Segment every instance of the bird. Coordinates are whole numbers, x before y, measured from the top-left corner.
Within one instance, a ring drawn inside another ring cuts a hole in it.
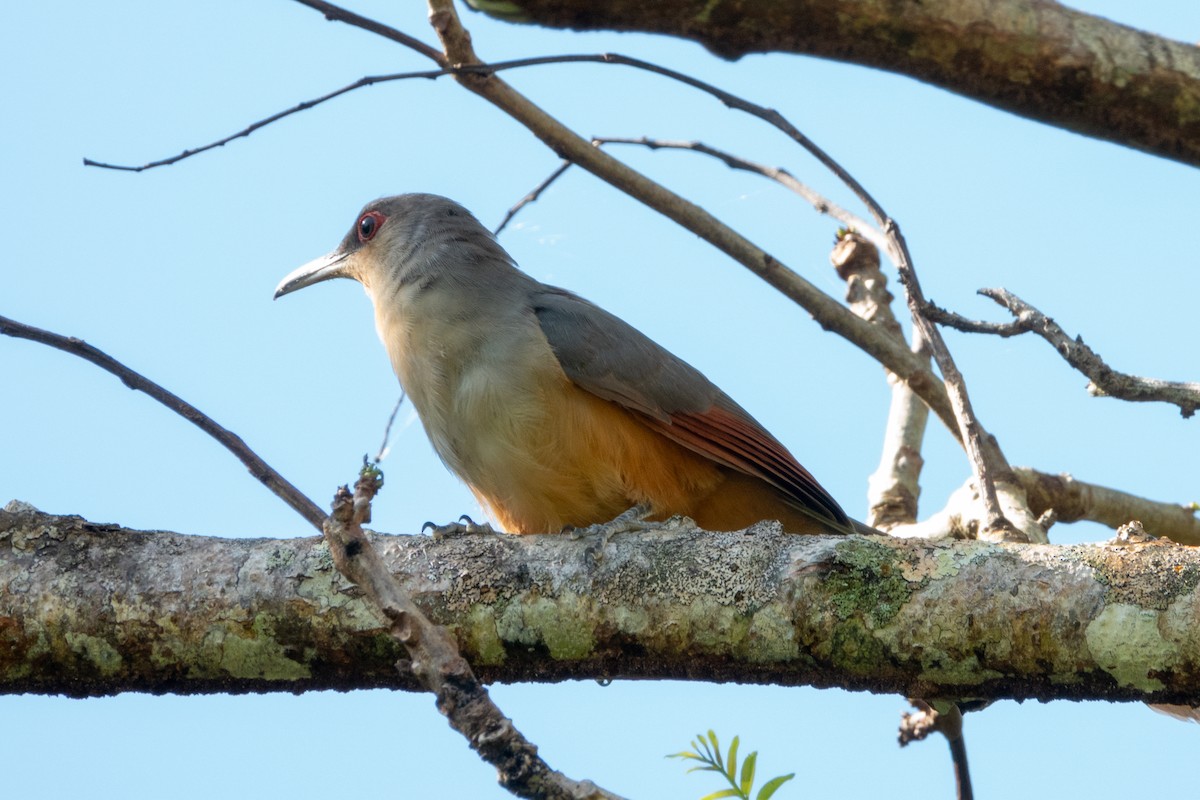
[[[685,515],[706,531],[737,531],[763,520],[778,520],[785,531],[801,534],[845,534],[870,529],[848,518],[839,504],[774,436],[703,374],[613,314],[567,290],[542,283],[521,271],[493,234],[460,204],[437,194],[408,193],[376,200],[363,207],[337,249],[292,271],[277,285],[275,299],[330,278],[358,280],[373,304],[376,328],[404,392],[411,400],[435,451],[450,471],[463,480],[492,519],[510,534],[557,533],[602,524],[629,514],[649,522]]]

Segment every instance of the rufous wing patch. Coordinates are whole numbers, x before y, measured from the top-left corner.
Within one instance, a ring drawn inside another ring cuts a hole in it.
[[[681,412],[670,415],[670,421],[666,423],[647,417],[647,424],[666,436],[722,465],[759,478],[771,484],[798,505],[840,524],[848,524],[847,517],[838,504],[781,443],[750,419],[733,413],[717,405],[704,412]]]

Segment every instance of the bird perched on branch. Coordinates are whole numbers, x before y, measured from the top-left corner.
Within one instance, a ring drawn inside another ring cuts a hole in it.
[[[540,283],[519,270],[495,237],[462,206],[438,195],[408,194],[377,200],[364,208],[336,250],[297,269],[278,285],[275,298],[332,277],[359,280],[374,305],[376,326],[402,387],[412,401],[437,453],[505,529],[515,533],[552,532],[606,522],[636,506],[651,520],[686,514],[707,530],[737,530],[764,519],[778,519],[788,531],[799,533],[848,533],[858,527],[790,452],[734,401],[696,370],[620,319],[568,291]]]

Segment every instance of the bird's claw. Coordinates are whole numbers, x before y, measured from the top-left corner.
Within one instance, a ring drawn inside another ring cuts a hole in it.
[[[457,521],[439,525],[427,520],[422,526],[422,532],[429,530],[435,541],[479,534],[495,534],[496,532],[490,523],[485,522],[481,524],[473,521],[470,516],[463,514]]]
[[[646,520],[652,513],[651,507],[646,504],[638,504],[627,510],[608,522],[594,524],[581,528],[570,528],[566,532],[574,538],[583,538],[593,535],[599,535],[602,540],[602,545],[606,545],[611,537],[621,533],[640,532],[656,527],[659,523]]]

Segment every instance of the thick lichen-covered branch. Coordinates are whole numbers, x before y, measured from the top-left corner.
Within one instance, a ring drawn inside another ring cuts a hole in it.
[[[1163,543],[1063,547],[856,537],[795,537],[767,523],[739,533],[706,533],[681,522],[656,531],[611,537],[473,535],[439,542],[424,536],[378,536],[374,542],[410,594],[434,621],[450,627],[476,672],[485,681],[549,681],[573,678],[669,678],[824,686],[932,697],[1148,700],[1194,704],[1200,697],[1200,550]],[[371,687],[417,688],[411,674],[395,671],[400,649],[357,591],[338,575],[320,539],[229,539],[134,531],[12,506],[0,514],[0,690],[89,696],[128,691],[199,693]]]

